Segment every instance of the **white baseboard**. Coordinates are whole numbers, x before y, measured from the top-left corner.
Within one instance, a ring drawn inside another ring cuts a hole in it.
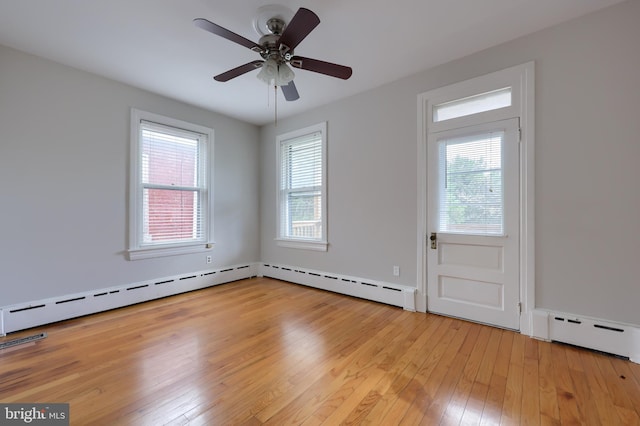
[[[531,337],[549,341],[557,341],[629,358],[633,363],[640,363],[640,328],[634,325],[627,324],[547,310],[536,309],[532,313],[531,319],[532,329]]]
[[[32,301],[9,306],[0,307],[0,335],[68,319],[122,307],[155,299],[243,279],[258,275],[259,264],[252,263],[173,276],[159,278],[152,280],[68,295],[47,299]]]
[[[347,295],[400,307],[409,311],[416,311],[415,297],[417,288],[361,278],[284,265],[266,264],[260,264],[259,275],[273,278]]]
[[[378,281],[283,265],[250,263],[212,270],[196,272],[74,294],[0,307],[0,335],[68,319],[108,310],[256,276],[264,276],[400,307],[409,311],[416,311],[416,288]],[[540,309],[535,309],[529,313],[524,329],[531,337],[547,341],[557,341],[626,357],[635,363],[640,363],[640,327],[632,325]]]

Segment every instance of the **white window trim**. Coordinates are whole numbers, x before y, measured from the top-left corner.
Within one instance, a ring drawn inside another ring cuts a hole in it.
[[[297,249],[302,249],[318,251],[327,251],[328,246],[327,231],[327,166],[327,155],[327,122],[323,122],[276,136],[276,177],[277,181],[276,200],[276,242],[278,246]],[[322,236],[320,240],[311,240],[295,238],[286,238],[282,237],[281,223],[282,206],[281,191],[281,142],[316,132],[320,132],[322,136],[321,146],[322,160],[322,178],[321,187],[322,195],[321,199],[322,229]]]
[[[474,125],[489,121],[496,121],[507,118],[518,117],[520,121],[520,213],[520,284],[521,306],[520,333],[528,335],[532,334],[533,312],[535,308],[535,243],[534,220],[535,208],[534,203],[535,113],[534,61],[530,62],[419,94],[417,111],[418,115],[418,229],[417,248],[418,280],[417,311],[426,312],[427,300],[426,242],[427,238],[427,141],[428,133]],[[433,105],[502,88],[512,86],[512,106],[433,123]]]
[[[513,67],[430,91],[421,95],[423,102],[422,108],[427,115],[420,120],[428,127],[428,131],[432,133],[502,120],[513,117],[520,117],[522,112],[522,105],[526,94],[522,92],[526,86],[522,80],[523,78],[517,67]],[[505,88],[512,87],[512,101],[510,106],[436,122],[433,121],[433,106]]]
[[[213,155],[214,133],[213,129],[172,118],[132,108],[131,113],[130,155],[129,196],[129,248],[126,253],[128,260],[135,260],[203,252],[209,250],[213,247],[213,183],[211,169],[213,162]],[[142,198],[139,171],[140,124],[142,120],[207,135],[205,180],[207,184],[204,202],[207,211],[203,219],[205,241],[191,243],[159,244],[157,246],[141,245],[140,231],[142,227],[141,202]]]

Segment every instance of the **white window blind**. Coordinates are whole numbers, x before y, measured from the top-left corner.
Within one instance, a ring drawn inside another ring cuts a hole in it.
[[[280,150],[281,158],[281,200],[282,204],[280,222],[281,237],[301,239],[322,240],[322,136],[319,131],[314,133],[287,140],[282,141]]]
[[[139,171],[141,196],[140,201],[141,224],[139,246],[203,242],[207,240],[207,223],[203,218],[207,217],[206,152],[206,135],[146,121],[140,121]]]
[[[502,235],[504,227],[503,207],[504,205],[503,192],[502,153],[504,132],[493,132],[484,134],[447,139],[440,141],[440,189],[439,232],[491,235]]]
[[[511,106],[512,102],[512,87],[504,88],[459,99],[439,104],[433,106],[433,122],[437,122],[466,116],[474,114]]]

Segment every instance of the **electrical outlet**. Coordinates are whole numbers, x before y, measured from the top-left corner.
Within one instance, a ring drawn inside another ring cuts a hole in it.
[[[399,276],[400,274],[400,267],[398,266],[393,266],[393,275],[395,276]]]
[[[206,256],[206,263],[208,264],[212,263],[212,256],[208,255],[210,256]]]

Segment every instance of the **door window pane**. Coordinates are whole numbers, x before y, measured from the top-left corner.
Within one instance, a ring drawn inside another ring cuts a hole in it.
[[[439,232],[489,235],[502,235],[504,227],[503,212],[502,146],[505,132],[493,132],[489,134],[475,135],[470,137],[454,138],[440,141],[440,162]]]

